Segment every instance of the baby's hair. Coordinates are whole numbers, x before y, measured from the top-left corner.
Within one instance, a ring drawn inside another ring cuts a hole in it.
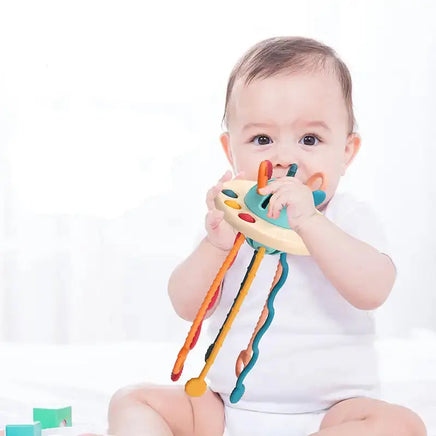
[[[224,115],[222,121],[228,126],[227,116],[229,103],[234,85],[237,79],[245,77],[245,86],[257,78],[267,78],[283,72],[291,73],[296,72],[309,72],[318,71],[330,67],[336,75],[340,83],[348,112],[349,124],[349,133],[353,132],[356,123],[354,115],[352,100],[352,82],[350,73],[346,65],[332,48],[313,39],[302,37],[274,37],[259,42],[250,48],[239,60],[233,69],[228,80]]]

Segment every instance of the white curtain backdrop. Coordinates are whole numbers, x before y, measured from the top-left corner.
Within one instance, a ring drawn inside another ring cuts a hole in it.
[[[436,238],[432,226],[435,214],[436,60],[435,1],[221,1],[215,4],[189,0],[183,2],[99,1],[1,1],[0,5],[0,341],[69,343],[143,339],[159,341],[184,337],[187,327],[172,311],[166,292],[168,277],[175,265],[195,246],[203,227],[206,191],[227,168],[218,140],[228,74],[239,56],[256,41],[276,35],[301,35],[316,38],[334,47],[349,67],[353,78],[355,110],[362,141],[362,149],[339,188],[353,192],[369,202],[382,216],[400,274],[390,299],[377,311],[380,334],[402,334],[417,326],[436,330]]]

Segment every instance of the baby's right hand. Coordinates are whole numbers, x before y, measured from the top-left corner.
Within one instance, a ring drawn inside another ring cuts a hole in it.
[[[224,220],[224,212],[217,209],[214,201],[216,197],[221,191],[223,188],[223,183],[232,179],[232,175],[231,171],[227,171],[214,187],[209,190],[207,194],[206,201],[208,209],[208,212],[206,216],[205,225],[207,232],[207,238],[211,244],[220,249],[228,252],[233,246],[237,231]],[[239,173],[235,178],[241,178],[242,173]]]

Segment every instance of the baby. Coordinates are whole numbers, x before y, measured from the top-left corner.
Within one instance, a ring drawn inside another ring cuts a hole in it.
[[[209,388],[202,397],[189,397],[182,386],[145,385],[122,389],[112,398],[109,410],[109,432],[117,436],[164,435],[190,436],[255,435],[367,436],[372,435],[419,436],[427,434],[422,420],[411,410],[379,399],[374,345],[374,321],[372,312],[387,299],[395,281],[396,270],[386,248],[377,220],[368,208],[348,194],[336,194],[339,181],[359,151],[360,139],[354,128],[351,79],[348,69],[332,49],[312,39],[293,37],[270,38],[255,45],[242,57],[233,70],[228,83],[224,119],[226,130],[220,138],[226,156],[237,177],[256,181],[259,164],[264,160],[271,161],[275,180],[262,189],[262,195],[271,194],[268,216],[275,219],[285,207],[289,224],[304,242],[311,256],[287,255],[290,275],[275,299],[275,318],[260,343],[259,359],[245,381],[246,390],[242,399],[233,405],[228,398],[235,384],[234,366],[238,353],[246,347],[263,307],[276,269],[278,255],[266,255],[249,292],[208,376]],[[216,209],[214,199],[232,175],[229,170],[207,194],[206,234],[192,254],[176,268],[169,280],[169,295],[176,312],[185,320],[193,320],[215,276],[234,243],[236,232],[223,218],[223,212]],[[210,334],[215,336],[232,304],[254,251],[245,241],[221,285],[219,298],[207,314]],[[315,210],[311,188],[304,183],[318,171],[326,176],[326,200]],[[286,177],[292,163],[299,165],[295,177]]]

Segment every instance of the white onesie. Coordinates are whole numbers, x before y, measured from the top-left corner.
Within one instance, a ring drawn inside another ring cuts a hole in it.
[[[251,287],[215,361],[208,374],[208,385],[214,391],[220,394],[226,406],[254,411],[291,414],[324,410],[341,400],[357,396],[378,397],[379,393],[376,356],[374,346],[375,324],[372,312],[358,309],[347,302],[325,277],[315,261],[309,256],[287,255],[289,272],[287,280],[275,298],[275,316],[270,327],[259,342],[260,353],[257,362],[244,381],[245,393],[241,400],[233,405],[228,398],[236,384],[235,363],[240,351],[247,347],[268,295],[280,255],[265,255]],[[381,225],[365,204],[354,199],[352,194],[335,194],[324,211],[325,216],[349,234],[368,243],[383,253],[387,253],[385,240]],[[234,263],[224,278],[221,298],[215,311],[207,322],[207,331],[211,342],[214,340],[234,300],[252,257],[254,251],[245,241]]]

